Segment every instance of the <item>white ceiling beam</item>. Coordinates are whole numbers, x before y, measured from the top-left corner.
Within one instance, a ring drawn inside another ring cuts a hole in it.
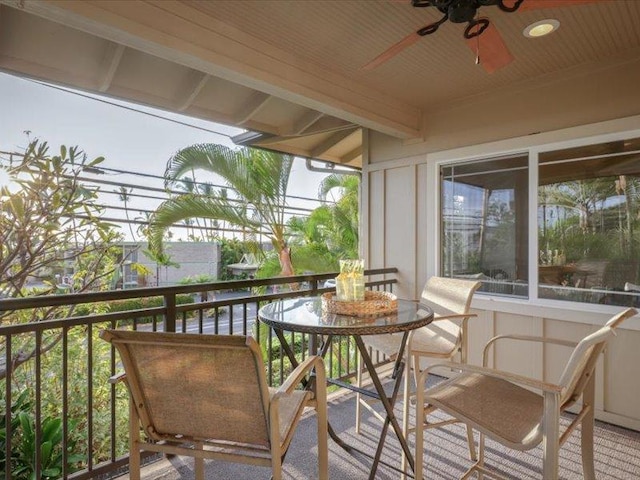
[[[240,109],[234,115],[234,125],[243,125],[267,105],[272,96],[261,92],[254,92]]]
[[[348,137],[355,132],[358,128],[352,128],[339,131],[333,134],[311,150],[310,155],[311,158],[316,158],[324,154],[333,147]]]
[[[102,74],[98,77],[102,79],[98,88],[99,92],[107,92],[110,87],[121,60],[126,47],[124,45],[111,43],[108,48],[102,67]]]
[[[207,74],[200,72],[194,70],[183,89],[184,93],[180,98],[176,100],[176,109],[179,111],[184,111],[191,106],[200,92],[206,84],[210,76]]]
[[[145,52],[286,100],[362,126],[401,138],[415,138],[421,135],[421,117],[419,108],[358,83],[275,47],[216,19],[207,16],[185,3],[169,0],[160,2],[102,1],[93,0],[48,2],[29,0],[0,0],[27,11]]]

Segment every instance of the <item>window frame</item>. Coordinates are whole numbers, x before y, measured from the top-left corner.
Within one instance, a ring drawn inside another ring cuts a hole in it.
[[[468,147],[434,155],[432,166],[432,194],[426,203],[434,205],[436,221],[432,230],[430,239],[435,246],[432,259],[433,274],[438,275],[442,273],[442,193],[441,168],[458,164],[496,159],[518,155],[528,155],[528,197],[529,201],[528,222],[528,278],[528,298],[492,294],[488,292],[480,292],[474,296],[473,307],[485,310],[491,310],[578,322],[597,323],[603,314],[610,315],[625,307],[564,300],[539,298],[538,257],[539,248],[538,235],[538,193],[539,171],[538,166],[540,154],[560,150],[623,140],[640,137],[640,129],[623,130],[607,133],[588,136],[579,134],[579,130],[586,127],[576,127],[578,134],[573,138],[558,139],[544,143],[508,148],[499,148],[506,143],[517,144],[516,140],[481,145],[474,148]],[[543,136],[561,137],[563,132],[551,132]],[[567,315],[567,312],[580,312],[579,316]],[[640,322],[635,329],[640,330]]]

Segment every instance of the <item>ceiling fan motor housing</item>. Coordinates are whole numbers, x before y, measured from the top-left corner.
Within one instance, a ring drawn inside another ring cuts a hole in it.
[[[502,10],[510,12],[516,10],[522,0],[516,1],[513,7],[504,6],[503,0],[412,0],[413,7],[435,7],[447,17],[452,23],[463,23],[472,21],[477,15],[478,9],[483,6],[490,6],[495,5],[499,6]]]
[[[450,21],[454,23],[460,23],[469,22],[475,18],[478,7],[480,6],[476,0],[451,0],[446,12],[448,15]]]

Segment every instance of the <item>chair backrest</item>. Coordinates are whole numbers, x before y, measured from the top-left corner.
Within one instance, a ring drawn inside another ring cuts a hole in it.
[[[432,308],[436,316],[442,316],[454,314],[461,314],[468,313],[474,292],[480,287],[481,282],[477,281],[440,277],[433,276],[426,283],[421,296],[421,302],[426,305]]]
[[[577,401],[583,392],[595,368],[599,355],[604,349],[611,336],[615,334],[615,330],[623,321],[637,313],[635,309],[629,308],[612,317],[605,325],[595,332],[582,339],[574,349],[562,374],[558,384],[564,388],[560,400],[560,404],[565,408]]]
[[[153,440],[188,439],[208,439],[224,443],[228,442],[254,445],[260,448],[269,448],[268,409],[269,396],[260,349],[253,338],[244,336],[204,335],[113,330],[101,331],[102,338],[110,342],[119,350],[131,396],[140,417],[143,429]]]

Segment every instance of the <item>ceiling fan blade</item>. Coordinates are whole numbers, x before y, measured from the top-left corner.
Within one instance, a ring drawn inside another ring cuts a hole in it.
[[[556,8],[579,5],[602,2],[604,0],[525,0],[519,8],[518,11],[525,11],[537,9],[550,8]]]
[[[468,46],[480,60],[480,64],[488,73],[492,73],[497,70],[507,65],[512,62],[514,58],[508,49],[500,33],[494,25],[491,23],[481,35],[465,40]],[[479,56],[478,53],[478,46],[479,48]]]
[[[416,32],[415,31],[386,50],[361,68],[363,70],[371,70],[386,62],[406,48],[418,41],[422,37]]]

